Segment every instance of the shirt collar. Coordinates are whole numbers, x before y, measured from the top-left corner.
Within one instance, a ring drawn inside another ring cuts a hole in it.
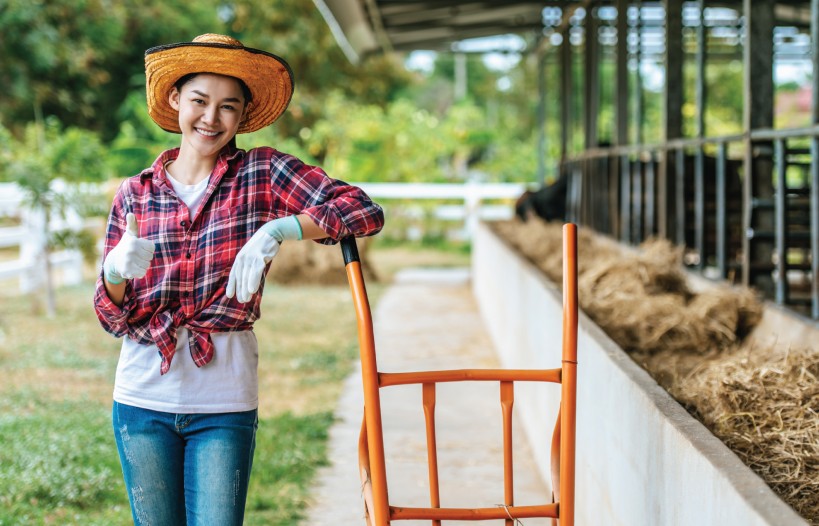
[[[163,152],[154,162],[151,167],[140,173],[139,177],[142,182],[151,179],[157,184],[161,186],[167,183],[163,174],[164,166],[169,162],[176,160],[179,154],[180,148],[177,147]],[[227,171],[230,162],[240,157],[244,154],[244,150],[239,149],[229,143],[220,152],[214,167],[213,173],[216,177],[213,179],[219,179]]]

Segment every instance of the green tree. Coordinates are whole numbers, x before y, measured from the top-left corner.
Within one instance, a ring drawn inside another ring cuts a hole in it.
[[[96,134],[77,128],[63,129],[57,118],[51,117],[40,123],[33,123],[26,127],[22,140],[13,142],[7,161],[0,169],[5,179],[15,182],[23,189],[25,196],[25,205],[43,214],[45,241],[39,259],[44,262],[45,274],[46,314],[50,317],[54,316],[56,309],[50,256],[56,244],[78,244],[83,238],[70,235],[66,232],[56,232],[52,237],[50,226],[54,215],[64,216],[69,206],[73,206],[76,196],[70,192],[60,191],[56,183],[57,179],[68,184],[103,180],[106,175],[103,148]]]
[[[386,108],[373,104],[351,104],[342,92],[337,91],[327,94],[324,106],[325,116],[311,128],[303,128],[299,134],[306,146],[307,152],[313,157],[323,154],[323,165],[332,176],[356,182],[373,181],[397,182],[442,180],[444,173],[441,161],[446,159],[451,149],[449,138],[443,132],[441,121],[427,111],[419,109],[410,100],[400,99],[388,104]]]
[[[146,48],[162,43],[187,40],[199,33],[220,30],[224,27],[218,16],[216,0],[189,2],[182,0],[144,1],[130,0],[50,0],[46,1],[0,0],[0,56],[4,57],[0,71],[0,82],[4,87],[4,95],[0,100],[0,112],[6,125],[17,133],[38,114],[55,116],[68,125],[101,131],[105,140],[111,139],[118,131],[119,123],[117,109],[130,91],[138,89],[144,84],[143,55]]]
[[[295,80],[295,93],[289,109],[275,126],[283,137],[296,137],[304,127],[311,127],[325,115],[328,95],[332,92],[339,92],[351,103],[374,104],[384,106],[395,99],[414,77],[403,68],[400,61],[393,55],[373,55],[358,65],[351,64],[342,53],[329,29],[312,1],[300,0],[239,0],[225,4],[223,15],[227,22],[227,31],[248,46],[268,50],[283,57],[293,69]],[[316,152],[315,156],[321,161],[324,152]]]
[[[743,85],[741,61],[735,60],[719,61],[714,61],[708,64],[706,70],[706,96],[705,131],[707,136],[720,136],[740,133],[742,129],[743,99],[741,95]],[[684,70],[685,78],[685,102],[683,108],[684,124],[684,133],[687,137],[696,135],[696,64],[689,63]]]
[[[179,146],[180,136],[164,131],[155,124],[148,114],[146,98],[143,90],[135,90],[130,93],[121,106],[119,112],[120,123],[119,132],[109,146],[108,151],[108,159],[111,170],[115,177],[123,178],[135,175],[151,165],[161,152],[167,149]]]

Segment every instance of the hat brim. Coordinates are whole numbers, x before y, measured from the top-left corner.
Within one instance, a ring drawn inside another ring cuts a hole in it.
[[[149,116],[164,130],[175,133],[181,133],[178,121],[178,112],[170,106],[169,97],[172,88],[181,77],[194,73],[211,73],[235,77],[242,80],[248,87],[253,97],[252,104],[245,119],[239,127],[236,133],[249,133],[270,125],[284,113],[292,98],[294,85],[292,71],[286,61],[276,55],[255,49],[218,43],[198,42],[188,42],[154,47],[145,51],[146,92]]]

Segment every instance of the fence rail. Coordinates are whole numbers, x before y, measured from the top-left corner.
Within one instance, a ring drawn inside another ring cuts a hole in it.
[[[0,227],[0,248],[20,247],[17,259],[0,261],[0,280],[18,279],[20,292],[25,293],[35,290],[41,286],[45,276],[45,267],[42,255],[46,238],[43,231],[44,219],[43,214],[32,210],[25,206],[24,193],[15,183],[0,183],[0,218],[12,218],[19,221],[19,225]],[[61,283],[66,285],[79,283],[82,279],[83,255],[77,250],[61,250],[50,254],[49,261],[53,270],[60,272],[59,278]],[[78,229],[84,227],[84,221],[75,213],[69,212],[66,218],[58,217],[52,218],[51,231],[69,228]]]
[[[364,182],[362,183],[352,183],[361,188],[372,198],[378,200],[402,199],[417,200],[460,200],[464,203],[459,205],[441,204],[436,207],[434,213],[437,219],[452,221],[461,221],[464,225],[463,238],[471,239],[480,219],[494,220],[511,218],[514,213],[513,207],[509,205],[487,204],[483,201],[500,199],[504,200],[517,199],[527,187],[521,183],[480,183],[476,182],[458,183],[382,183]]]

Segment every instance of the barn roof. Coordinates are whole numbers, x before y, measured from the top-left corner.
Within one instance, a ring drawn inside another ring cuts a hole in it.
[[[537,33],[543,26],[543,9],[548,3],[530,0],[461,1],[454,0],[314,0],[348,58],[355,61],[369,54],[378,52],[423,50],[451,51],[454,43],[466,39],[507,34]],[[564,5],[568,2],[557,2]]]
[[[538,35],[548,23],[545,9],[550,7],[575,8],[589,5],[588,1],[566,0],[539,1],[528,0],[314,0],[347,57],[354,63],[371,53],[420,50],[455,51],[458,42],[468,39],[507,34]],[[776,1],[776,22],[803,28],[809,27],[810,10],[804,1]],[[729,7],[741,13],[743,4],[742,0],[726,0],[719,2],[707,2],[708,7]],[[613,5],[612,1],[593,1],[594,5]],[[661,2],[644,2],[644,6],[661,5]]]

